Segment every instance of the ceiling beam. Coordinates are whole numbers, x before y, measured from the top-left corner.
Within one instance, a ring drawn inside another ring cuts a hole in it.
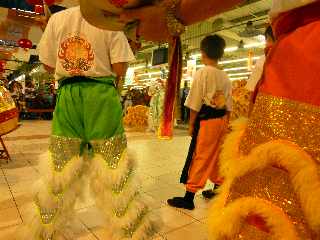
[[[229,22],[234,23],[238,23],[236,24],[249,21],[255,19],[262,17],[267,17],[268,15],[269,10],[264,10],[262,11],[253,13],[249,15],[244,16],[237,18],[229,20]]]

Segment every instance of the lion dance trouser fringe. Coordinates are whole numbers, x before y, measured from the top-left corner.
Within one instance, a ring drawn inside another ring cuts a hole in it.
[[[135,160],[127,155],[127,148],[122,121],[122,111],[118,95],[114,87],[112,78],[104,78],[98,82],[90,80],[85,82],[77,81],[71,84],[67,84],[59,89],[56,108],[53,121],[53,128],[49,151],[49,164],[46,162],[47,170],[44,174],[33,204],[33,214],[26,224],[27,233],[24,233],[23,239],[34,240],[42,239],[49,240],[55,240],[58,235],[63,234],[66,224],[73,216],[75,203],[83,188],[84,179],[90,179],[90,187],[97,205],[105,215],[108,228],[114,235],[110,239],[151,239],[152,235],[158,230],[159,224],[158,219],[150,217],[150,210],[146,202],[139,193],[135,176]]]

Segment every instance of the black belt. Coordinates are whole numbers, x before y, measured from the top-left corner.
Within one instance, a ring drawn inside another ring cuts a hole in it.
[[[72,84],[85,82],[92,83],[92,82],[99,83],[107,84],[111,85],[115,87],[115,84],[113,83],[111,83],[100,81],[96,79],[84,76],[75,76],[73,77],[65,78],[59,82],[59,89],[60,89],[65,86],[68,85]]]

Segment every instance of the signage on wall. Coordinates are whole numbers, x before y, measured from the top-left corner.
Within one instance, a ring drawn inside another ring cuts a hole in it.
[[[11,40],[1,40],[0,38],[0,46],[19,47],[19,43],[18,45],[17,41]]]

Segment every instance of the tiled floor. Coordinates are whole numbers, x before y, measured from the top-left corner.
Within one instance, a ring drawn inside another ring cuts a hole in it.
[[[178,183],[179,177],[179,173],[183,165],[188,146],[189,139],[183,130],[178,130],[173,140],[168,141],[158,140],[153,134],[149,133],[128,132],[129,147],[135,149],[139,162],[139,167],[140,177],[142,178],[144,194],[153,197],[156,203],[153,213],[162,215],[165,223],[160,233],[155,239],[182,240],[203,240],[207,239],[205,220],[209,203],[199,196],[196,197],[196,209],[193,211],[184,211],[175,209],[167,206],[166,202],[167,198],[183,194],[184,190],[183,186]],[[40,176],[38,164],[40,155],[46,151],[48,146],[48,139],[50,131],[50,121],[26,121],[18,130],[4,137],[5,142],[11,154],[12,160],[8,165],[1,161],[0,186],[0,240],[7,240],[14,239],[14,235],[16,231],[21,225],[24,219],[23,210],[24,204],[31,201],[32,191],[32,185]],[[78,240],[109,240],[106,231],[103,229],[99,211],[95,207],[89,195],[88,194],[86,201],[77,205],[77,214],[76,219],[73,225],[72,231]]]

